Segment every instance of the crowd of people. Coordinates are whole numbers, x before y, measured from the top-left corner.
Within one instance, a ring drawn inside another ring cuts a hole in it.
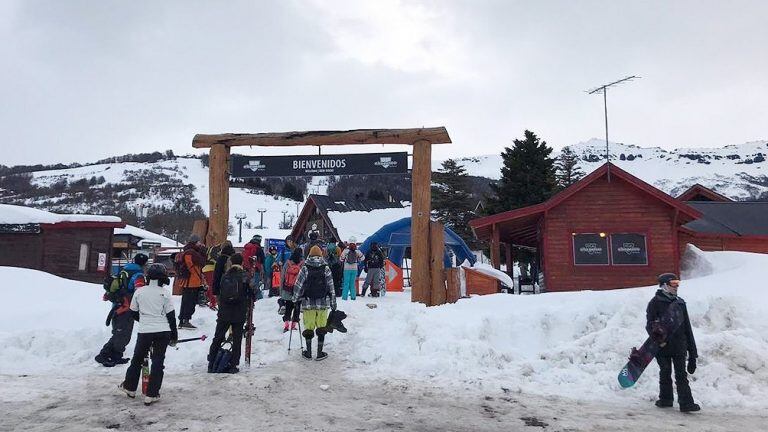
[[[365,256],[359,251],[354,237],[347,242],[322,241],[316,231],[311,231],[303,244],[298,244],[288,235],[283,248],[271,246],[265,252],[260,235],[255,235],[238,253],[229,241],[207,248],[195,234],[173,258],[175,276],[171,293],[165,287],[171,284],[168,269],[162,264],[148,264],[150,258],[140,253],[116,275],[110,275],[103,285],[106,291],[103,299],[113,302],[106,325],[112,325],[112,336],[94,359],[107,368],[130,362],[125,378],[118,388],[131,398],[135,397],[143,362],[148,355],[151,360],[150,384],[146,390],[145,403],[150,404],[158,400],[162,381],[165,351],[178,341],[178,329],[197,329],[191,321],[198,304],[217,310],[217,323],[208,356],[208,372],[239,373],[243,336],[253,330],[247,316],[254,302],[261,299],[277,297],[277,311],[282,321],[282,332],[299,331],[306,342],[301,354],[305,359],[320,361],[328,357],[324,349],[326,334],[334,328],[346,330],[340,322],[346,315],[340,311],[336,316],[337,298],[355,300],[357,296],[357,279],[361,268],[367,272],[362,288],[363,297],[369,288],[371,298],[386,295],[384,275],[384,253],[375,242]],[[122,357],[130,340],[135,321],[139,322],[138,337],[132,359]],[[225,365],[217,363],[218,354],[224,343],[231,347]],[[178,324],[170,294],[181,295]]]

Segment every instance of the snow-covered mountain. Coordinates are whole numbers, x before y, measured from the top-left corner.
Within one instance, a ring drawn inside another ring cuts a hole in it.
[[[768,141],[757,141],[736,145],[730,145],[720,148],[683,148],[668,150],[656,147],[647,148],[623,143],[610,143],[611,162],[649,183],[674,196],[682,192],[695,183],[699,183],[733,199],[746,200],[768,197],[768,165],[765,161],[768,156]],[[605,163],[605,140],[592,139],[568,147],[580,158],[580,166],[587,174]],[[499,178],[502,162],[500,154],[460,158],[459,162],[465,167],[470,175]],[[440,165],[435,163],[435,169]]]

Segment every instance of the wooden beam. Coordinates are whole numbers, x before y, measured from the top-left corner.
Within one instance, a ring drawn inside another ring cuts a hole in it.
[[[455,268],[446,269],[446,286],[447,284],[446,292],[447,290],[446,301],[448,303],[456,303],[461,297],[461,275],[460,277],[461,267],[453,267]]]
[[[228,227],[229,215],[229,179],[228,166],[230,151],[229,147],[225,145],[215,145],[210,148],[209,157],[209,203],[210,201],[208,232],[205,240],[207,245],[211,245],[218,244],[226,240]]]
[[[507,242],[508,243],[504,243],[505,249],[505,261],[507,272],[508,275],[513,278],[513,273],[512,268],[513,270],[512,249],[511,244]]]
[[[420,302],[429,305],[431,286],[430,259],[430,237],[431,191],[431,141],[422,140],[414,143],[412,174],[412,209],[411,232],[411,246],[412,266],[411,270],[412,302]]]
[[[447,295],[446,290],[443,258],[445,245],[444,232],[444,226],[441,222],[432,221],[430,224],[430,264],[431,288],[429,306],[435,306],[445,304]]]
[[[217,145],[234,146],[310,146],[333,145],[386,144],[401,144],[412,145],[420,141],[427,141],[433,144],[452,143],[445,127],[435,127],[433,128],[392,129],[363,129],[343,131],[316,131],[244,134],[236,133],[205,135],[207,134],[196,134],[192,144],[194,148],[209,148]]]
[[[493,224],[492,229],[490,248],[491,262],[492,266],[496,269],[500,269],[500,236],[499,229],[497,224]]]

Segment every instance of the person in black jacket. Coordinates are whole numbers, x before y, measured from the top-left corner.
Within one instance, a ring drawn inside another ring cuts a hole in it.
[[[231,266],[230,257],[236,253],[230,241],[224,241],[215,264],[212,285],[212,290],[214,293],[218,293],[218,288],[222,277]]]
[[[377,297],[381,294],[382,296],[386,293],[384,281],[384,262],[385,258],[377,242],[372,242],[370,249],[365,255],[364,268],[366,272],[366,278],[362,287],[362,296],[365,296],[368,287],[371,286],[371,297]]]
[[[231,265],[214,287],[214,294],[218,296],[219,304],[215,334],[210,347],[208,357],[208,372],[213,372],[213,365],[220,347],[225,339],[227,330],[231,327],[232,335],[232,356],[227,372],[232,373],[239,372],[238,366],[240,359],[243,332],[250,302],[254,302],[254,294],[248,274],[243,267],[243,255],[236,253],[229,258]]]
[[[656,406],[663,408],[673,406],[672,368],[674,368],[680,411],[685,412],[700,411],[700,406],[694,402],[688,380],[686,371],[692,375],[696,369],[697,349],[686,305],[682,298],[678,297],[677,293],[680,282],[679,278],[673,273],[665,273],[658,277],[659,288],[653,299],[649,303],[647,309],[647,321],[646,330],[651,337],[662,340],[661,347],[656,357],[660,370],[660,391]],[[679,307],[682,313],[683,321],[673,333],[665,336],[656,324],[670,307]],[[686,354],[688,357],[686,369]]]

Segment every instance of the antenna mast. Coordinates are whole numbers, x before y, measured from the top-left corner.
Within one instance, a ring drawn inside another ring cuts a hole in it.
[[[603,94],[604,104],[605,128],[606,161],[608,164],[610,161],[609,143],[608,132],[608,122],[607,99],[607,88],[614,86],[630,81],[634,79],[638,79],[641,77],[633,75],[595,88],[586,92],[589,94]],[[610,182],[610,164],[608,167],[608,179]]]

